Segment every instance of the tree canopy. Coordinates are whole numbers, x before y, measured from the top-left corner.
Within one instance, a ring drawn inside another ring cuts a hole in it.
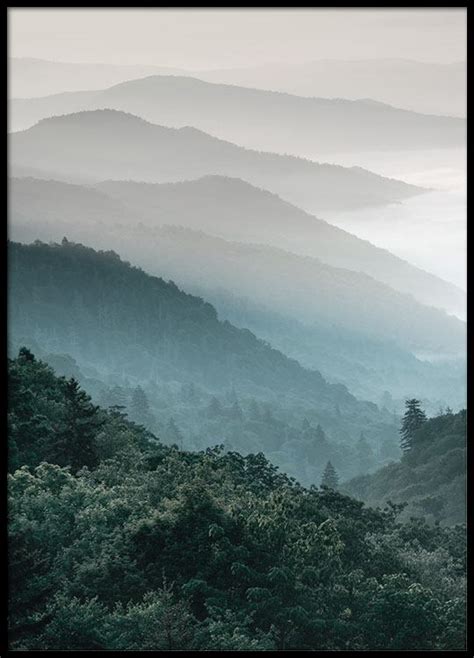
[[[457,650],[465,647],[465,538],[463,526],[446,528],[415,519],[403,524],[398,520],[400,505],[375,510],[330,488],[304,487],[280,472],[261,454],[241,455],[218,447],[192,452],[164,445],[154,435],[116,411],[97,408],[73,380],[57,377],[49,367],[24,350],[9,363],[9,421],[10,443],[9,510],[10,648],[16,650],[355,650]],[[64,449],[65,428],[70,439],[68,453]]]

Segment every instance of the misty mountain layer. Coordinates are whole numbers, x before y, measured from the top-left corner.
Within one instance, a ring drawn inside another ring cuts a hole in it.
[[[91,182],[109,179],[119,179],[152,182],[173,182],[215,174],[241,178],[249,182],[268,189],[301,206],[321,210],[329,208],[340,209],[390,203],[421,193],[424,189],[392,179],[387,179],[357,167],[345,168],[334,165],[322,164],[299,158],[249,150],[215,138],[194,128],[188,127],[177,129],[151,124],[135,116],[112,110],[98,110],[49,118],[24,131],[9,135],[10,163],[13,175],[19,169],[43,170],[43,177],[76,182]]]
[[[357,151],[380,151],[453,147],[463,145],[466,138],[466,119],[415,113],[370,100],[355,101],[343,99],[308,98],[257,89],[210,83],[190,77],[170,76],[150,76],[142,79],[128,81],[100,91],[74,92],[33,99],[13,99],[10,104],[10,130],[18,130],[30,127],[43,118],[87,110],[114,109],[137,115],[151,122],[174,127],[192,126],[223,139],[231,141],[248,148],[313,157],[318,153]]]
[[[124,262],[113,252],[100,252],[63,241],[62,245],[9,243],[9,292],[11,300],[9,337],[12,344],[39,345],[47,352],[72,355],[81,368],[92,370],[102,383],[128,381],[152,389],[158,385],[179,388],[190,383],[204,394],[219,396],[225,391],[237,389],[241,398],[273,403],[279,411],[298,412],[300,420],[308,412],[329,431],[333,440],[355,441],[362,429],[372,442],[396,441],[393,414],[386,410],[380,411],[374,403],[358,401],[342,384],[328,384],[318,371],[305,369],[248,331],[218,320],[216,310],[201,298],[185,294],[172,283],[148,275]],[[289,446],[279,460],[290,462],[290,471],[302,474],[305,470],[299,457],[291,457]],[[285,432],[282,437],[275,431],[267,449],[273,450],[285,443]],[[184,416],[195,413],[194,432],[204,421],[201,410],[188,409]],[[234,426],[233,442],[241,450],[245,438]],[[209,435],[206,439],[216,441],[220,436]],[[292,450],[304,449],[297,441]],[[317,464],[318,473],[323,464]],[[217,428],[223,429],[222,420]]]
[[[367,98],[421,113],[466,116],[466,62],[447,64],[398,59],[350,60],[315,60],[295,64],[282,62],[243,68],[190,71],[174,68],[115,64],[55,62],[31,58],[9,58],[9,96],[15,98],[29,98],[55,94],[63,92],[102,89],[126,81],[152,75],[169,75],[193,77],[210,82],[236,85],[311,97],[358,99]]]
[[[255,188],[241,180],[210,176],[197,180],[171,184],[147,184],[128,181],[106,181],[93,187],[73,185],[51,180],[13,179],[10,184],[10,214],[13,221],[22,217],[24,225],[29,219],[32,229],[27,239],[60,239],[56,231],[49,236],[35,234],[34,227],[45,222],[75,226],[99,222],[110,230],[113,226],[125,226],[131,229],[141,223],[151,227],[166,225],[185,226],[233,241],[262,243],[292,251],[297,254],[314,257],[330,265],[365,273],[399,291],[411,294],[421,302],[455,312],[465,307],[465,293],[456,287],[357,237],[308,214],[265,190]]]
[[[400,293],[365,274],[331,266],[309,257],[303,257],[272,247],[231,242],[184,228],[167,226],[154,228],[143,225],[131,226],[116,223],[112,226],[96,223],[35,222],[20,215],[16,220],[15,238],[22,240],[32,240],[38,237],[44,240],[60,240],[63,234],[77,241],[91,242],[105,249],[113,248],[151,273],[172,279],[185,287],[191,285],[214,289],[217,283],[223,289],[306,323],[319,322],[341,325],[363,333],[370,337],[393,341],[410,350],[432,351],[457,356],[464,355],[466,328],[462,321],[440,310],[420,304],[412,296]]]

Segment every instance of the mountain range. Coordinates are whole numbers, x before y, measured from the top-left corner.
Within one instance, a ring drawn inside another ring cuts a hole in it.
[[[334,439],[343,437],[351,441],[363,427],[372,441],[396,440],[392,414],[370,402],[358,401],[342,384],[329,384],[318,371],[306,369],[245,329],[238,329],[226,321],[219,320],[215,308],[201,298],[184,293],[172,282],[166,282],[124,262],[114,251],[98,251],[64,240],[59,244],[30,244],[9,243],[9,296],[14,302],[9,309],[9,337],[11,344],[31,346],[39,345],[44,351],[59,355],[66,354],[76,359],[81,369],[94,371],[95,377],[104,383],[124,381],[133,382],[154,391],[160,385],[176,388],[191,383],[200,394],[221,396],[224,391],[238,391],[241,401],[253,396],[257,401],[275,403],[280,412],[298,411],[300,419],[305,412],[320,418]]]
[[[130,231],[140,223],[152,228],[164,225],[184,226],[235,242],[262,243],[304,256],[311,256],[329,265],[354,271],[355,281],[363,272],[396,290],[413,295],[418,301],[454,312],[465,307],[465,293],[453,285],[416,267],[380,248],[305,212],[268,191],[257,188],[241,180],[219,176],[207,176],[200,179],[178,183],[150,184],[127,181],[107,181],[87,186],[54,181],[29,178],[13,178],[9,184],[10,217],[24,217],[23,224],[30,222],[31,231],[28,239],[35,239],[34,227],[44,222],[59,223],[67,233],[70,227],[98,222],[111,228],[120,225]],[[59,236],[55,231],[48,239]]]
[[[150,76],[145,78],[124,82],[104,90],[85,92],[71,92],[35,99],[11,99],[9,106],[10,130],[16,131],[30,127],[44,118],[96,109],[113,109],[136,115],[150,122],[176,128],[192,126],[221,139],[231,141],[244,147],[283,154],[289,153],[316,159],[319,153],[362,151],[391,151],[454,147],[464,145],[466,137],[466,119],[415,113],[370,100],[355,101],[343,99],[306,98],[278,92],[204,82],[195,78],[176,76]]]
[[[43,170],[43,176],[73,182],[96,182],[107,179],[125,179],[152,182],[169,182],[186,180],[212,174],[219,174],[239,178],[268,189],[299,205],[319,210],[385,204],[421,193],[424,189],[399,181],[382,177],[357,167],[345,168],[334,165],[322,164],[299,158],[249,150],[211,136],[191,127],[176,129],[152,124],[135,116],[112,110],[95,110],[44,119],[27,130],[11,134],[9,140],[10,170],[25,169]]]
[[[370,337],[391,340],[411,351],[432,351],[461,357],[465,349],[466,326],[462,321],[435,308],[422,305],[411,296],[396,291],[365,274],[331,266],[313,258],[299,256],[283,250],[266,246],[231,242],[196,231],[180,227],[150,227],[143,224],[132,226],[116,222],[112,225],[95,222],[42,222],[30,213],[28,217],[20,215],[14,222],[16,240],[60,240],[63,235],[75,241],[91,242],[104,249],[112,248],[153,274],[170,278],[185,287],[191,284],[205,289],[219,287],[236,295],[241,296],[307,323],[318,321],[349,327]]]
[[[194,77],[210,82],[236,85],[289,93],[301,96],[354,99],[369,98],[398,107],[424,113],[466,116],[466,94],[465,90],[466,62],[461,61],[445,64],[404,59],[386,58],[351,60],[324,59],[295,63],[281,62],[242,68],[187,70],[182,68],[147,65],[123,65],[118,64],[57,62],[25,57],[19,58],[11,57],[9,61],[9,97],[26,98],[44,96],[67,91],[80,91],[88,89],[102,89],[125,81],[152,75],[176,75]]]

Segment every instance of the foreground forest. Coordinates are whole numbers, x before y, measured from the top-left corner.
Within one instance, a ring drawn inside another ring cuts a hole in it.
[[[404,506],[391,504],[377,511],[330,488],[304,487],[279,472],[260,454],[243,455],[217,447],[191,452],[165,445],[142,426],[129,421],[118,406],[106,411],[95,405],[73,378],[60,377],[24,347],[9,364],[10,642],[14,650],[123,650],[142,649],[165,650],[459,650],[465,647],[465,531],[463,525],[444,527],[413,518],[406,522],[398,520]]]

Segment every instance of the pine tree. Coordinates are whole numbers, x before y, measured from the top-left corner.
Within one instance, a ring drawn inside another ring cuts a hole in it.
[[[421,408],[421,402],[414,398],[406,400],[405,404],[406,410],[404,415],[400,432],[401,437],[400,446],[405,453],[412,449],[414,436],[417,430],[423,425],[426,420],[426,414]]]
[[[128,400],[127,393],[121,386],[116,385],[111,388],[105,391],[103,391],[100,397],[99,402],[103,407],[108,407],[113,409],[118,412],[122,413],[126,411],[128,404]]]
[[[141,386],[137,386],[133,391],[130,409],[130,417],[135,422],[149,428],[152,424],[153,420],[152,416],[150,412],[148,399]]]
[[[76,379],[72,378],[64,382],[65,413],[62,421],[62,425],[52,446],[52,457],[57,464],[64,466],[70,465],[75,472],[84,466],[92,468],[97,464],[98,459],[96,449],[96,437],[104,422],[99,413],[99,408],[92,404],[90,396],[82,390]]]
[[[326,488],[336,490],[338,486],[338,482],[339,480],[338,475],[335,469],[330,461],[328,461],[324,470],[321,482],[321,486]]]

